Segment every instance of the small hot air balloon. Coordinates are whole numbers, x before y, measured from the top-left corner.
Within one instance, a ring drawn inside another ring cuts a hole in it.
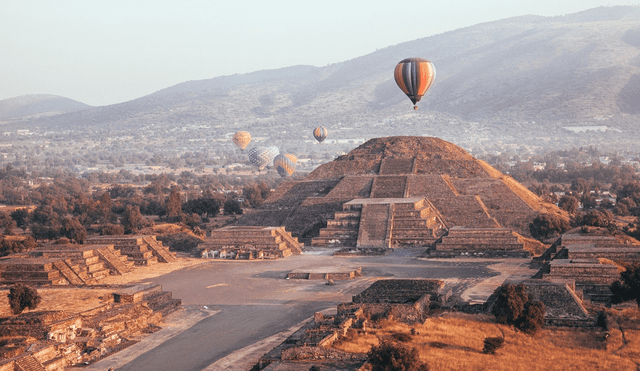
[[[319,126],[313,130],[313,134],[316,140],[321,143],[322,142],[324,141],[328,134],[328,132],[326,128],[322,126]]]
[[[421,58],[407,58],[398,63],[395,68],[394,77],[396,82],[400,88],[409,98],[413,102],[415,111],[417,108],[417,103],[429,88],[435,79],[436,73],[434,65],[428,60]]]
[[[290,176],[295,170],[297,162],[296,156],[289,154],[279,154],[273,159],[274,166],[281,177],[285,177]]]
[[[271,162],[272,158],[269,154],[269,149],[265,147],[257,146],[259,147],[253,147],[248,151],[249,160],[253,165],[257,167],[260,172],[262,170]]]
[[[248,132],[244,131],[240,131],[238,132],[237,132],[233,135],[232,139],[235,145],[242,150],[243,150],[247,147],[251,140],[251,136]]]

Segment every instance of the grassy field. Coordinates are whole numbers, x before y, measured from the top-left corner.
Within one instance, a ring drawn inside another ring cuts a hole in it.
[[[485,315],[469,315],[458,313],[446,313],[440,316],[428,318],[423,324],[408,325],[390,320],[381,321],[376,328],[363,331],[352,330],[347,336],[334,344],[335,348],[354,353],[365,353],[382,340],[400,341],[409,347],[418,348],[422,361],[428,364],[430,370],[587,370],[637,370],[640,359],[640,330],[611,330],[609,338],[605,340],[604,331],[600,329],[581,329],[547,328],[532,336],[516,331],[511,327],[494,323],[492,317]],[[504,346],[493,355],[483,353],[483,340],[488,337],[504,337],[505,341]]]

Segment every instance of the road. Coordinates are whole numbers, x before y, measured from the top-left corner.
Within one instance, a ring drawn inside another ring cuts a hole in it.
[[[386,278],[438,278],[463,285],[467,282],[476,282],[497,277],[501,273],[489,268],[497,262],[477,259],[459,260],[430,260],[416,259],[420,251],[409,249],[399,249],[386,256],[374,257],[332,257],[332,250],[316,249],[303,254],[272,261],[212,261],[177,271],[146,281],[161,284],[165,290],[170,291],[187,306],[219,310],[217,314],[203,319],[182,333],[141,354],[117,370],[157,371],[162,370],[202,370],[216,361],[242,348],[285,330],[308,318],[318,311],[334,307],[339,303],[351,301],[352,296],[359,293],[377,279]],[[323,280],[286,280],[286,275],[290,270],[307,268],[317,270],[325,267],[348,269],[362,267],[363,277],[345,281],[337,281],[335,286],[326,285]],[[520,266],[522,262],[513,264]]]

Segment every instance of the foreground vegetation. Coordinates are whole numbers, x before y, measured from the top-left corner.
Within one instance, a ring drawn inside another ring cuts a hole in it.
[[[448,312],[427,319],[424,323],[411,325],[391,320],[382,320],[373,328],[362,331],[350,330],[347,336],[334,344],[335,348],[352,353],[366,353],[383,341],[393,341],[418,350],[420,360],[428,365],[429,370],[605,370],[637,370],[640,359],[640,331],[627,328],[609,330],[611,336],[605,337],[606,331],[602,329],[586,329],[544,328],[534,336],[528,335],[509,326],[496,323],[493,318],[487,315],[474,315]],[[483,352],[484,340],[490,337],[501,337],[505,339],[503,346],[492,355]]]

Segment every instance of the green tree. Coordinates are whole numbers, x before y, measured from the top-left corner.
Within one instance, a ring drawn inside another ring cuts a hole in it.
[[[579,206],[579,200],[575,197],[567,195],[563,195],[560,199],[558,203],[558,206],[562,209],[570,213],[575,213]]]
[[[167,217],[172,218],[178,217],[182,212],[182,201],[181,196],[177,187],[172,187],[171,192],[167,198],[165,202],[165,206],[166,212]]]
[[[614,282],[611,286],[611,290],[613,294],[612,303],[616,304],[628,301],[635,300],[639,308],[640,306],[640,261],[636,261],[627,266],[626,270],[620,273],[620,279]]]
[[[428,371],[428,366],[420,361],[419,354],[415,348],[409,348],[399,343],[387,342],[383,341],[379,345],[374,347],[369,351],[367,360],[371,367],[371,371]]]
[[[554,214],[540,213],[532,221],[529,226],[532,237],[537,238],[548,238],[549,235],[562,234],[570,228],[569,222],[563,218]]]
[[[24,311],[24,309],[28,308],[32,310],[36,308],[39,304],[41,302],[41,298],[38,293],[36,289],[23,284],[18,284],[11,287],[8,296],[10,307],[14,315],[18,315]]]
[[[124,229],[124,232],[128,234],[136,232],[143,228],[145,224],[144,219],[142,215],[138,206],[127,205],[124,212],[121,220],[121,224]]]

